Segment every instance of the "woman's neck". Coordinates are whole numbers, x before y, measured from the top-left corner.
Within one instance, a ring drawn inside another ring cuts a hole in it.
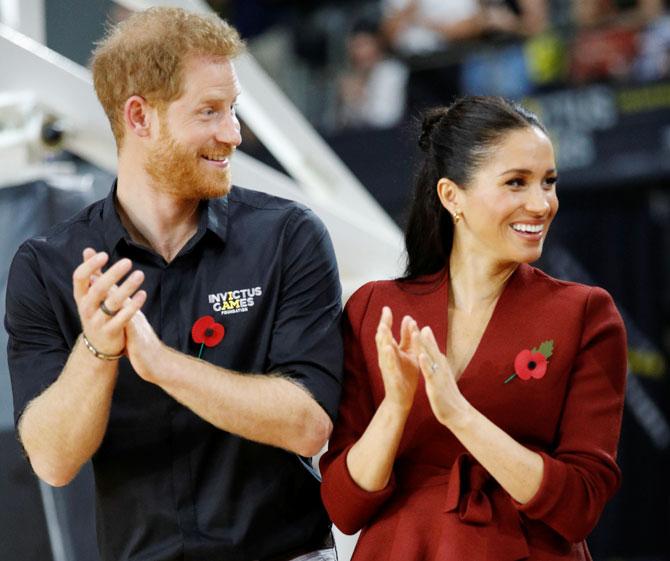
[[[474,312],[485,306],[489,306],[496,302],[503,290],[508,280],[520,263],[512,262],[505,263],[493,262],[490,258],[475,254],[465,255],[453,250],[449,262],[449,285],[450,292],[449,307],[466,312]]]

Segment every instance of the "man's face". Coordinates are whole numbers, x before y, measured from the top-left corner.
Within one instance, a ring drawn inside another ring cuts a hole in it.
[[[183,95],[160,111],[158,121],[160,132],[149,150],[144,167],[158,190],[182,199],[198,199],[219,197],[227,194],[231,187],[230,159],[236,148],[241,142],[240,125],[235,113],[235,104],[241,90],[231,60],[194,56],[186,60],[183,72]]]

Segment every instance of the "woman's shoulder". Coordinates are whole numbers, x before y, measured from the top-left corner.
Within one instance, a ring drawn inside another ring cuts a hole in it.
[[[603,287],[555,278],[535,267],[528,265],[522,265],[520,270],[521,286],[524,292],[535,295],[538,293],[550,298],[558,305],[568,305],[573,304],[581,307],[586,305],[589,301],[604,302],[613,302],[612,296]]]
[[[396,290],[398,281],[394,279],[376,280],[367,282],[354,291],[346,303],[345,309],[351,313],[356,311],[368,309],[372,299],[376,300],[380,297],[384,298],[391,294]]]
[[[444,270],[436,274],[426,275],[412,279],[400,278],[370,281],[364,284],[353,293],[347,302],[347,307],[360,307],[362,304],[366,306],[377,300],[386,300],[390,298],[398,299],[399,298],[413,298],[430,295],[442,289],[447,280],[448,276]]]

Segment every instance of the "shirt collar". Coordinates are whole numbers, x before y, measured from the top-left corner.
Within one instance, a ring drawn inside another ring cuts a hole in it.
[[[217,236],[222,242],[226,241],[228,218],[228,195],[220,198],[202,201],[200,221],[198,231],[207,229]],[[102,214],[103,229],[106,243],[111,252],[115,249],[120,240],[124,239],[129,243],[131,239],[120,219],[115,204],[117,185],[116,179],[109,193],[103,203]]]
[[[117,185],[116,179],[108,195],[103,202],[102,213],[102,222],[105,241],[109,250],[113,252],[120,240],[124,239],[131,240],[122,223],[115,206],[115,201]]]
[[[226,241],[228,221],[229,205],[229,194],[224,197],[213,199],[203,201],[203,210],[201,216],[201,220],[206,219],[205,227],[219,238],[222,242]]]

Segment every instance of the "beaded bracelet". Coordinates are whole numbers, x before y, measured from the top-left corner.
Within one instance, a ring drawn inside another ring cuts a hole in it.
[[[86,347],[96,358],[107,361],[112,361],[120,359],[124,354],[123,352],[119,354],[108,354],[100,352],[92,345],[84,333],[82,332],[83,341]]]

